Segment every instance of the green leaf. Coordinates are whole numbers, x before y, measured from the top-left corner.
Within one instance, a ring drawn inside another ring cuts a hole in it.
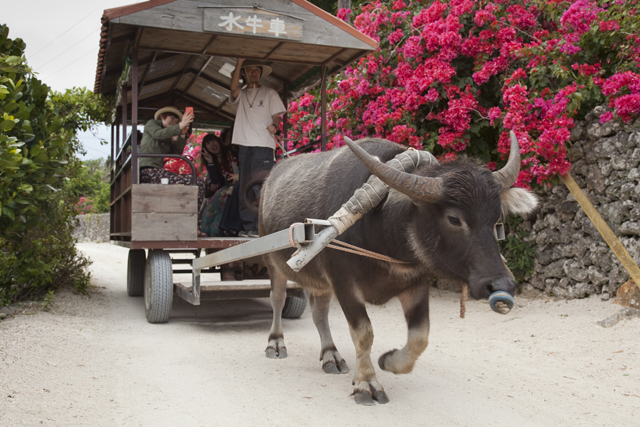
[[[4,132],[11,130],[15,125],[16,123],[12,120],[2,120],[4,121],[0,122],[0,130]]]
[[[34,160],[39,163],[44,163],[49,161],[49,157],[46,152],[43,152],[34,158]]]
[[[8,216],[11,220],[15,220],[15,216],[13,211],[9,208],[5,206],[3,206],[2,209],[2,213],[3,213]]]

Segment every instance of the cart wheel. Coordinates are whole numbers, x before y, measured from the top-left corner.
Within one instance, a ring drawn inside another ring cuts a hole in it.
[[[171,259],[169,253],[157,248],[156,250],[150,250],[146,263],[144,287],[145,306],[146,316],[149,323],[165,323],[168,321],[172,303],[173,291]]]
[[[282,313],[282,318],[293,319],[299,318],[302,315],[306,308],[307,304],[307,298],[291,296],[286,297],[286,298]]]
[[[128,255],[127,286],[127,294],[131,297],[135,297],[142,296],[144,293],[145,267],[146,261],[146,254],[144,249],[130,249]]]

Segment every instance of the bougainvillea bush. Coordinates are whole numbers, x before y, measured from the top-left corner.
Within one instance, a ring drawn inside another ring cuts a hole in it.
[[[337,12],[341,19],[351,18],[356,28],[379,42],[379,48],[333,79],[329,87],[330,105],[328,113],[328,148],[343,145],[342,134],[355,139],[370,136],[381,137],[416,148],[429,150],[441,158],[450,159],[462,153],[481,158],[492,168],[501,166],[509,150],[509,130],[515,131],[521,146],[523,165],[518,184],[524,186],[549,183],[552,179],[569,171],[566,149],[574,123],[597,105],[606,104],[610,110],[601,117],[602,122],[610,120],[632,121],[640,114],[640,0],[570,0],[416,1],[397,0],[365,2],[356,10],[342,9]],[[299,146],[319,138],[318,96],[306,94],[293,103],[289,117],[293,130],[289,137],[305,136],[294,144]]]

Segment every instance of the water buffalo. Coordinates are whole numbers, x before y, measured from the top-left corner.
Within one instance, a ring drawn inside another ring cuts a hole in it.
[[[377,379],[370,355],[374,334],[364,303],[381,305],[395,296],[400,301],[408,327],[408,339],[405,348],[390,351],[380,357],[378,364],[382,369],[396,373],[408,373],[428,344],[429,326],[429,289],[435,278],[447,278],[467,283],[472,297],[480,299],[500,290],[513,294],[515,290],[514,278],[502,260],[494,234],[495,224],[507,213],[528,213],[536,207],[536,197],[523,189],[512,187],[519,173],[520,163],[519,145],[512,134],[511,152],[506,167],[494,173],[474,160],[465,159],[420,166],[412,173],[401,172],[384,164],[406,148],[382,139],[365,139],[330,152],[301,155],[278,163],[264,184],[260,209],[260,234],[265,235],[287,228],[292,224],[310,218],[326,219],[336,212],[373,173],[391,188],[387,197],[375,210],[364,216],[340,236],[340,240],[405,262],[391,263],[326,248],[305,267],[295,273],[286,263],[294,249],[275,252],[264,256],[271,279],[271,301],[274,315],[266,352],[271,359],[287,357],[280,316],[285,302],[286,280],[292,280],[309,290],[312,316],[320,336],[322,366],[326,373],[346,373],[349,369],[334,344],[328,324],[329,303],[334,293],[348,322],[356,351],[356,365],[354,395],[358,404],[387,403],[389,399]]]

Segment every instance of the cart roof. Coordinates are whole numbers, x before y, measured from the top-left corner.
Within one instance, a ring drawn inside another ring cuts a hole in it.
[[[230,74],[235,67],[237,57],[264,61],[273,68],[272,74],[261,79],[261,84],[273,88],[282,94],[286,86],[290,95],[295,97],[320,80],[322,65],[326,65],[328,75],[334,74],[378,46],[376,41],[366,36],[336,17],[303,0],[152,0],[146,2],[105,10],[102,19],[102,29],[94,92],[105,94],[117,93],[120,80],[126,79],[128,86],[127,104],[131,104],[131,52],[138,47],[138,111],[140,123],[150,119],[158,108],[173,104],[181,109],[187,106],[194,106],[198,123],[216,125],[229,124],[235,116],[236,107],[228,102]]]

